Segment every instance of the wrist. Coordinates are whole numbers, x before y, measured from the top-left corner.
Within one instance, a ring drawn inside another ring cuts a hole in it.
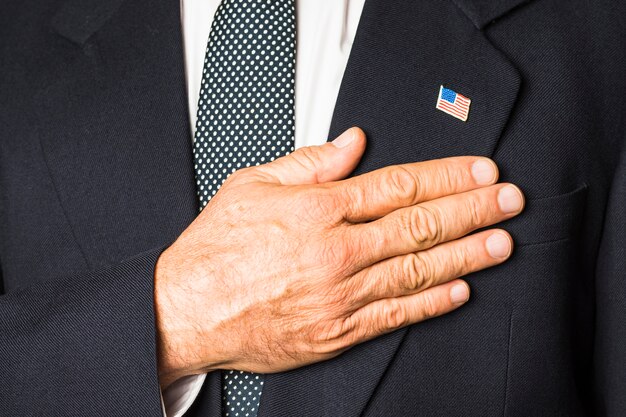
[[[177,256],[172,248],[168,248],[161,255],[157,261],[154,276],[154,300],[156,325],[158,373],[160,384],[163,390],[176,380],[188,375],[204,373],[218,368],[218,361],[211,359],[213,355],[209,352],[203,351],[203,329],[194,322],[194,309],[190,307],[194,290],[192,286],[182,286],[177,278],[181,273],[182,258]]]
[[[156,333],[158,373],[161,389],[164,390],[174,381],[184,376],[184,368],[180,350],[176,348],[176,342],[172,336],[176,333],[172,331],[173,324],[171,316],[172,310],[172,303],[170,291],[168,291],[167,277],[167,273],[169,269],[167,265],[168,249],[162,253],[156,263],[154,275],[154,300]]]

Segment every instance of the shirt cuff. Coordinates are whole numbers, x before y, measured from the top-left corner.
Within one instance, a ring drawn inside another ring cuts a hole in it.
[[[180,379],[171,384],[162,394],[162,403],[164,416],[169,417],[182,417],[191,406],[198,395],[206,378],[206,374],[200,374],[187,376]]]

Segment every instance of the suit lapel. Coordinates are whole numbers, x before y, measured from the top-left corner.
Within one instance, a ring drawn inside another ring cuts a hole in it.
[[[81,46],[115,14],[125,0],[112,0],[104,2],[96,0],[67,0],[53,17],[51,25],[57,33],[63,36]]]
[[[455,155],[492,155],[505,126],[516,99],[520,81],[517,71],[486,39],[475,23],[483,20],[470,18],[451,1],[432,0],[414,1],[367,0],[339,94],[329,135],[331,139],[350,126],[360,126],[368,134],[368,149],[354,175],[389,165],[426,160]],[[337,416],[356,417],[363,413],[370,398],[403,339],[406,330],[401,330],[354,348],[333,360],[289,372],[267,376],[260,408],[260,417],[298,416],[303,417]],[[435,109],[440,84],[472,99],[468,121],[463,122]],[[458,1],[469,7],[471,0]]]
[[[483,29],[489,24],[510,11],[525,4],[530,2],[532,0],[501,0],[497,1],[487,0],[452,0],[467,16],[478,29]]]
[[[388,4],[380,0],[368,0],[359,31],[340,91],[330,132],[331,138],[352,125],[361,126],[369,136],[368,151],[357,171],[359,173],[393,163],[404,163],[456,155],[491,155],[503,131],[517,96],[520,80],[518,72],[452,2],[407,0]],[[435,108],[441,84],[471,99],[468,121],[463,122]]]
[[[51,36],[50,53],[45,62],[47,79],[43,79],[39,95],[39,134],[44,155],[60,199],[79,244],[91,268],[118,261],[139,252],[168,243],[197,215],[197,211],[183,60],[178,2],[160,2],[69,0],[52,19],[52,27],[61,36]],[[149,231],[138,237],[136,224]]]

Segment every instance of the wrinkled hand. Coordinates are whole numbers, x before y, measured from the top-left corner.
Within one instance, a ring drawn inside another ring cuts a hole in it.
[[[507,219],[521,212],[525,200],[515,185],[497,184],[496,164],[483,157],[460,157],[389,167],[346,180],[365,150],[364,132],[353,127],[332,143],[321,146],[304,148],[268,164],[239,171],[231,175],[203,211],[171,247],[160,256],[155,273],[155,297],[159,343],[160,376],[163,388],[181,376],[219,369],[233,369],[265,373],[281,371],[332,358],[356,344],[402,327],[455,310],[469,299],[469,286],[457,277],[501,263],[509,257],[513,246],[509,234],[498,229],[465,236],[472,231]]]

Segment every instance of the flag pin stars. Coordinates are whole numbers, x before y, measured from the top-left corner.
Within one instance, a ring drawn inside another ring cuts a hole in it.
[[[469,113],[471,101],[470,99],[450,89],[446,88],[442,85],[440,88],[439,94],[436,106],[436,109],[443,111],[445,113],[465,122],[467,120]]]

